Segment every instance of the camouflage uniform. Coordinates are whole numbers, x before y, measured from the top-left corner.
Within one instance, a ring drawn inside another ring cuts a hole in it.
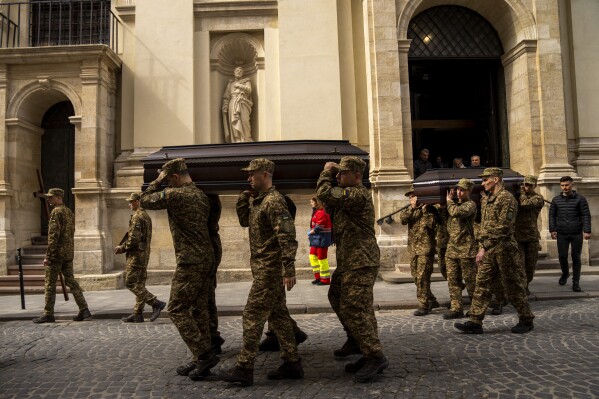
[[[446,256],[449,292],[451,300],[451,311],[456,312],[463,311],[462,290],[462,279],[465,280],[467,292],[472,299],[474,294],[477,269],[475,259],[477,251],[477,244],[474,231],[474,225],[477,209],[476,204],[471,200],[456,203],[452,200],[447,200],[447,208],[449,216],[447,227],[449,238]],[[469,185],[466,183],[461,187],[468,190],[472,188],[472,183],[468,179]]]
[[[174,244],[177,266],[172,280],[171,293],[168,306],[170,317],[192,354],[195,361],[207,355],[211,345],[209,318],[208,310],[209,296],[215,262],[214,250],[211,244],[208,223],[210,204],[207,196],[191,182],[185,183],[179,187],[160,190],[161,182],[153,181],[141,196],[140,204],[143,208],[153,210],[167,209],[169,224]],[[163,167],[163,171],[169,174],[187,170],[183,159],[176,159],[166,163]]]
[[[273,186],[268,191],[260,193],[250,204],[250,196],[244,192],[239,195],[236,206],[239,222],[242,227],[249,227],[250,250],[251,254],[250,263],[253,281],[242,318],[243,328],[243,346],[237,358],[237,365],[244,369],[253,369],[259,343],[266,321],[268,320],[279,341],[281,348],[281,358],[286,362],[299,362],[299,357],[293,329],[293,322],[286,305],[286,300],[282,282],[283,277],[295,277],[295,258],[298,244],[296,240],[295,225],[284,198]],[[263,170],[273,174],[275,165],[267,159],[257,159],[252,161],[246,171]]]
[[[485,254],[476,276],[476,286],[473,301],[470,310],[470,321],[477,324],[482,324],[485,312],[491,300],[493,282],[498,280],[502,281],[510,301],[518,313],[521,323],[532,323],[534,316],[530,310],[525,290],[525,278],[524,269],[518,256],[513,256],[519,252],[514,236],[514,229],[517,210],[517,202],[513,196],[502,187],[496,194],[485,197],[481,200],[482,212],[479,245],[479,249],[485,249]],[[490,172],[485,171],[481,177],[498,176],[503,176],[500,168],[488,168]]]
[[[219,224],[222,208],[220,200],[218,195],[208,195],[210,203],[210,211],[208,219],[208,228],[211,242],[215,256],[215,263],[212,274],[209,297],[208,308],[210,324],[210,332],[211,338],[213,341],[216,337],[220,337],[220,333],[218,330],[218,318],[215,294],[217,283],[217,271],[222,259],[222,246],[219,231]]]
[[[518,202],[518,213],[516,218],[515,237],[520,249],[521,261],[525,268],[527,282],[526,287],[531,282],[534,276],[536,266],[538,258],[540,235],[538,229],[537,222],[538,216],[544,205],[544,197],[538,193],[528,194],[521,192]],[[526,176],[524,183],[536,184],[537,180],[534,176]]]
[[[73,212],[63,204],[55,206],[50,215],[48,229],[48,246],[45,258],[49,263],[45,269],[45,303],[44,314],[53,317],[56,293],[56,284],[59,272],[63,274],[65,284],[70,290],[78,306],[80,311],[88,308],[87,304],[81,289],[74,277],[73,265],[72,263],[74,255],[74,231],[75,229]],[[57,189],[51,189],[50,192]]]
[[[408,225],[408,249],[410,256],[410,270],[416,286],[419,305],[419,309],[428,309],[429,302],[437,301],[435,297],[432,293],[430,286],[434,260],[436,228],[437,222],[432,206],[424,205],[420,205],[415,208],[410,206],[399,213],[400,222],[404,225]],[[414,191],[408,191],[407,196]]]
[[[445,207],[438,204],[434,206],[436,207],[439,215],[436,231],[436,252],[438,260],[439,269],[444,278],[447,280],[446,254],[448,243],[449,237],[447,229],[447,224],[449,215],[446,207]]]
[[[360,182],[357,186],[342,188],[333,186],[336,171],[332,170],[322,170],[317,185],[317,196],[326,206],[327,211],[331,214],[333,225],[333,234],[336,245],[336,255],[337,267],[333,274],[328,295],[329,301],[349,337],[355,339],[363,356],[367,358],[383,358],[382,346],[378,336],[377,323],[373,308],[373,288],[380,266],[380,253],[374,230],[374,206],[370,192]],[[341,171],[348,170],[363,172],[366,163],[355,157],[344,157],[340,163]]]
[[[135,313],[142,313],[144,308],[144,304],[153,305],[157,297],[147,290],[145,285],[147,278],[147,267],[150,255],[150,250],[152,231],[152,222],[147,212],[140,207],[135,212],[130,219],[127,239],[121,246],[126,252],[125,286],[136,296],[136,302],[134,308]]]

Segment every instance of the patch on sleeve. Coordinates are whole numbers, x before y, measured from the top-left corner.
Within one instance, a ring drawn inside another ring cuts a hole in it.
[[[340,188],[342,187],[333,187],[331,190],[331,196],[334,198],[339,199],[345,196],[345,191],[347,190]]]

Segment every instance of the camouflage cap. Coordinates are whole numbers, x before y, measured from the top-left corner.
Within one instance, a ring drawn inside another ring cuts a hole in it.
[[[168,175],[188,170],[184,158],[177,158],[167,162],[162,166],[161,170],[167,174]]]
[[[532,184],[536,185],[537,183],[537,177],[532,175],[527,175],[526,177],[525,175],[524,182],[526,184]]]
[[[471,190],[474,185],[474,183],[470,180],[466,178],[463,178],[459,180],[455,187],[457,187],[461,188],[465,190]]]
[[[135,201],[139,201],[140,199],[140,194],[138,193],[131,193],[128,199],[127,200],[128,202]]]
[[[479,177],[483,178],[488,177],[503,177],[503,170],[497,167],[491,167],[489,168],[485,168],[483,172]]]
[[[359,158],[355,156],[346,156],[341,158],[339,165],[339,171],[350,171],[359,173],[363,173],[366,166],[366,162]]]
[[[59,188],[52,188],[47,191],[49,192],[45,194],[46,197],[50,197],[57,196],[64,197],[64,190],[63,190]]]
[[[410,187],[406,193],[405,194],[406,197],[409,197],[413,192],[414,194],[415,190],[413,186],[410,186]]]
[[[244,171],[265,171],[272,174],[274,173],[275,166],[274,162],[264,158],[259,158],[252,160],[248,166],[248,167],[241,169]]]

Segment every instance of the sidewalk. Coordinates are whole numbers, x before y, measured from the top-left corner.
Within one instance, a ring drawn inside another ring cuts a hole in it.
[[[582,275],[581,282],[583,292],[577,293],[572,291],[570,278],[566,286],[559,286],[555,276],[542,276],[535,278],[531,284],[529,301],[599,297],[599,275]],[[134,303],[134,297],[127,289],[122,290],[85,292],[85,297],[94,318],[101,319],[115,319],[131,314]],[[328,286],[313,286],[310,280],[300,280],[294,289],[287,293],[287,304],[292,314],[315,313],[327,313],[332,311],[327,298]],[[413,309],[417,307],[415,284],[392,284],[379,280],[374,286],[374,305],[376,310],[405,309]],[[222,283],[217,287],[216,298],[219,314],[223,316],[238,316],[242,314],[251,284],[250,282],[237,282],[233,283]],[[26,303],[26,310],[21,310],[20,296],[0,296],[0,321],[21,320],[31,319],[42,314],[44,305],[44,295],[27,295],[25,299]],[[67,303],[60,293],[56,298],[55,317],[60,320],[70,320],[78,310],[71,294]],[[432,290],[442,306],[449,304],[449,296],[446,281],[431,283]],[[170,286],[148,286],[148,290],[164,301],[168,301]],[[146,316],[149,316],[150,307],[146,306]],[[168,317],[168,313],[164,311],[160,317]]]

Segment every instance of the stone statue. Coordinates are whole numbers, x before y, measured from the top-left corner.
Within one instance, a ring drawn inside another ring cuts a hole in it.
[[[245,142],[252,142],[250,117],[252,109],[253,103],[251,99],[252,86],[249,78],[243,78],[244,72],[243,68],[237,67],[234,71],[235,80],[230,80],[223,95],[223,103],[222,107],[225,141],[230,143]]]

